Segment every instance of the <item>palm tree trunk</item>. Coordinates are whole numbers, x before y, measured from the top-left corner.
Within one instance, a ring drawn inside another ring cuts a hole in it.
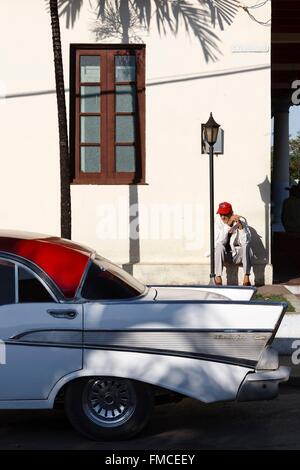
[[[65,94],[64,80],[62,56],[61,42],[58,6],[57,0],[49,0],[50,6],[53,50],[54,54],[55,77],[58,115],[59,140],[60,160],[60,177],[61,199],[61,236],[64,238],[71,239],[71,207],[70,184],[70,166],[68,140],[68,132],[66,111]]]
[[[125,43],[129,43],[129,36],[130,16],[130,12],[128,0],[121,0],[119,6],[119,11],[120,19],[122,26],[122,32],[123,30],[122,37],[122,42]]]

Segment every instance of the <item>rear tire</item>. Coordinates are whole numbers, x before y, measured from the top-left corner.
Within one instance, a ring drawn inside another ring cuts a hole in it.
[[[93,377],[75,381],[69,384],[66,390],[65,399],[65,411],[72,425],[77,431],[90,439],[97,440],[119,440],[128,439],[139,433],[146,425],[149,419],[153,406],[153,399],[151,387],[144,383],[122,378],[110,377]]]

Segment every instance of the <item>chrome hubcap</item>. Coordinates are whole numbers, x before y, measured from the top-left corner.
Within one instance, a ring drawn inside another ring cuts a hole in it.
[[[83,408],[86,415],[96,424],[107,427],[119,426],[127,421],[132,415],[136,407],[136,397],[134,388],[131,382],[125,379],[119,379],[104,377],[99,377],[96,379],[92,379],[87,382],[83,395]]]

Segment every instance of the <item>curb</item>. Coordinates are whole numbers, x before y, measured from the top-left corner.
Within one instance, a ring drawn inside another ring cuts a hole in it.
[[[258,288],[258,293],[262,293],[264,295],[280,295],[286,298],[294,308],[296,312],[287,312],[284,317],[273,342],[272,345],[278,352],[280,356],[286,356],[290,358],[296,349],[300,348],[300,286],[288,285],[273,285],[271,286],[262,286],[262,288]],[[295,341],[299,341],[298,345]]]
[[[300,296],[299,298],[300,290],[300,286],[286,285],[283,286],[287,289],[288,293],[284,294],[284,295],[287,299],[293,306],[294,307],[296,312],[293,313],[300,313]]]

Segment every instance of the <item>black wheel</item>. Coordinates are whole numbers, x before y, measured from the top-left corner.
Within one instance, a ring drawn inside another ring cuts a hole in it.
[[[71,383],[66,389],[65,400],[65,407],[66,413],[71,423],[78,432],[91,439],[96,440],[116,440],[129,439],[141,431],[148,422],[153,406],[153,399],[151,387],[143,383],[121,378],[109,377],[92,377],[94,378],[81,379]]]

